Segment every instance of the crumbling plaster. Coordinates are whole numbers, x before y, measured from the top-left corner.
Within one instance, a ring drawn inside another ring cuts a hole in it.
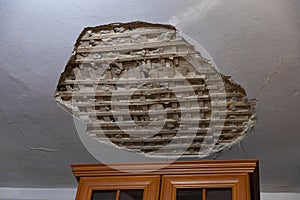
[[[0,87],[0,104],[1,108],[0,119],[1,128],[0,151],[0,187],[74,187],[76,183],[68,166],[72,163],[88,163],[97,162],[83,147],[73,124],[73,119],[55,104],[53,95],[59,76],[58,72],[62,71],[71,52],[77,36],[84,27],[119,21],[124,22],[137,20],[161,23],[173,23],[183,32],[204,46],[213,58],[221,72],[232,77],[245,88],[250,98],[258,98],[257,107],[258,122],[256,128],[240,145],[236,145],[230,150],[218,155],[216,159],[257,158],[261,159],[261,183],[263,191],[299,191],[300,185],[299,179],[300,155],[298,122],[300,110],[299,99],[300,73],[299,62],[300,30],[299,1],[295,0],[240,1],[228,0],[148,1],[129,0],[125,1],[66,1],[17,1],[1,0],[0,5]]]

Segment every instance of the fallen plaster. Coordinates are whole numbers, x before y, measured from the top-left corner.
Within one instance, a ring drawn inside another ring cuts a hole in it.
[[[55,97],[57,102],[68,112],[87,123],[87,134],[100,142],[112,145],[124,150],[142,153],[147,156],[156,157],[170,157],[174,156],[193,157],[197,156],[202,157],[230,148],[233,144],[238,143],[245,137],[248,130],[252,128],[256,119],[254,111],[255,100],[248,100],[245,90],[231,79],[218,72],[192,45],[187,42],[173,26],[140,22],[133,22],[129,23],[121,23],[85,28],[78,38],[72,55],[59,81]]]

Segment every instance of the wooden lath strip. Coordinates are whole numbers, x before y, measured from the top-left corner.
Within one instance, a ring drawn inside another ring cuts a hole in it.
[[[225,130],[229,131],[233,129],[239,130],[243,130],[244,127],[242,126],[214,126],[216,127],[208,128],[203,128],[187,127],[190,129],[182,130],[177,129],[179,128],[171,129],[164,129],[158,130],[153,128],[151,129],[143,128],[145,129],[136,130],[132,127],[128,129],[118,130],[89,130],[89,133],[94,134],[103,134],[103,133],[111,135],[113,134],[116,135],[124,134],[126,130],[131,132],[130,133],[130,134],[139,135],[141,136],[152,135],[154,131],[157,131],[157,133],[162,134],[177,134],[179,130],[181,134],[188,134],[205,133],[208,131],[213,129],[215,131],[221,131]],[[236,134],[238,133],[234,133],[232,134]]]
[[[115,101],[96,101],[96,98],[93,103],[89,102],[76,102],[72,103],[73,106],[82,107],[86,107],[105,106],[128,106],[132,105],[134,106],[151,105],[155,103],[163,104],[167,104],[172,102],[176,102],[179,100],[176,98],[172,98],[174,99],[163,99],[159,100],[147,99],[146,101],[132,100],[127,101],[127,100],[121,101],[123,100]],[[249,107],[253,104],[246,102],[238,102],[234,104],[236,108],[237,107]],[[198,98],[193,98],[195,99],[180,99],[181,103],[182,102],[188,101],[198,103]],[[218,106],[224,106],[224,103],[214,103],[214,106],[220,107]],[[226,106],[230,105],[229,104],[227,101]]]
[[[124,79],[124,78],[116,80],[114,79],[109,79],[89,80],[78,79],[74,80],[65,80],[65,81],[61,83],[61,85],[72,84],[96,84],[101,85],[99,84],[108,85],[114,84],[112,85],[131,84],[148,84],[162,82],[181,82],[186,80],[187,81],[200,81],[204,79],[206,77],[203,75],[198,75],[194,77],[186,77],[184,78],[180,77],[160,78],[148,78],[138,79],[140,78],[132,79],[134,78]],[[217,87],[215,86],[209,86],[212,87]],[[200,86],[204,86],[203,84]]]
[[[115,38],[130,37],[134,35],[142,35],[140,36],[146,35],[144,36],[151,35],[158,35],[162,33],[165,33],[166,31],[171,33],[175,33],[177,31],[166,29],[160,29],[146,30],[145,28],[145,31],[134,31],[134,30],[129,32],[129,31],[121,33],[115,33],[99,34],[95,36],[87,37],[88,36],[84,36],[80,39],[83,41],[96,40],[100,40],[104,38]],[[96,32],[95,34],[97,34]]]
[[[72,91],[74,92],[68,91],[60,91],[59,94],[62,97],[77,97],[86,96],[93,97],[104,96],[102,97],[108,96],[112,96],[112,92],[108,91]],[[210,95],[199,95],[195,98],[206,99],[210,98],[209,97],[209,96],[214,97],[218,97],[222,98],[227,97],[227,98],[234,97],[243,97],[244,95],[240,93],[210,93]],[[152,93],[143,93],[142,91],[138,91],[133,94],[134,95],[141,95],[150,96],[154,94],[158,94],[162,92],[157,92],[153,91]],[[125,91],[118,91],[113,93],[114,96],[129,96],[130,94]],[[170,90],[168,90],[168,92],[173,92]],[[180,101],[180,98],[178,98],[178,101]]]
[[[159,127],[151,126],[150,128],[146,127],[138,129],[133,128],[138,126],[126,127],[122,128],[122,130],[116,129],[111,130],[111,126],[109,129],[104,129],[102,126],[101,130],[105,132],[105,134],[117,134],[115,135],[123,134],[127,131],[131,132],[130,133],[146,137],[148,135],[152,135],[154,132],[158,134],[176,134],[180,131],[180,134],[188,134],[205,133],[210,130],[215,131],[224,131],[223,136],[230,137],[239,134],[237,131],[240,131],[244,129],[244,128],[245,127],[236,125],[237,126],[213,126],[210,128],[198,128],[192,127],[189,125],[184,125],[188,128],[182,130],[179,128],[170,129],[164,128],[160,130],[156,128],[161,128]],[[87,130],[92,133],[97,133],[98,129],[91,129]],[[115,128],[120,128],[116,126]],[[225,134],[228,133],[227,135]]]
[[[169,124],[173,124],[192,125],[190,124],[196,125],[200,123],[205,123],[207,124],[217,122],[233,123],[240,123],[247,122],[248,120],[248,116],[247,118],[241,119],[218,119],[220,120],[213,119],[215,120],[209,119],[196,119],[194,118],[190,120],[184,120],[178,121],[171,119],[167,119],[162,122],[161,121],[155,122],[157,121],[140,121],[134,123],[138,126],[145,126],[151,123],[151,125],[159,125],[162,123]],[[103,122],[97,121],[99,122],[95,122],[88,124],[88,128],[96,128],[116,126],[116,122]],[[132,126],[132,124],[128,123],[131,121],[117,121],[118,125],[123,126],[121,127]]]
[[[129,115],[127,114],[134,115],[149,115],[147,114],[159,115],[167,113],[168,114],[189,113],[196,112],[196,113],[200,111],[203,112],[209,112],[211,108],[207,107],[202,107],[200,108],[174,108],[176,109],[171,108],[164,110],[131,110],[125,111],[127,110],[123,110],[115,111],[117,110],[105,111],[95,111],[83,113],[82,116],[87,114],[89,116],[108,116],[115,115],[113,116],[122,115]]]
[[[204,136],[187,137],[183,138],[182,137],[178,137],[174,136],[176,137],[160,137],[142,138],[110,138],[111,143],[112,142],[125,143],[155,143],[153,142],[158,143],[174,141],[186,141],[188,140],[201,141],[205,139],[213,139],[213,137],[209,136],[208,137]],[[96,139],[101,139],[99,138],[98,138]]]
[[[198,141],[202,141],[205,139],[209,140],[213,140],[213,137],[209,136],[198,136],[198,135],[194,137],[184,137],[186,138],[178,137],[160,137],[142,138],[112,138],[108,139],[112,142],[119,143],[163,143],[173,141],[191,141],[189,140]],[[222,140],[222,142],[227,143],[231,142],[231,140]],[[100,139],[102,138],[98,138],[96,139]],[[239,135],[234,135],[237,136]]]
[[[98,111],[82,113],[81,116],[87,116],[87,115],[92,117],[95,116],[104,116],[123,115],[129,115],[127,114],[134,115],[145,115],[150,113],[157,114],[164,114],[165,112],[169,114],[174,113],[194,112],[199,112],[198,108],[196,109],[191,108],[189,109],[180,109],[174,108],[176,109],[172,109],[165,111],[166,110],[158,111],[138,111],[140,110],[132,111],[128,111],[130,112],[124,111]],[[223,114],[232,115],[251,115],[252,113],[251,111],[247,110],[239,110],[235,111],[214,111],[215,113],[220,115],[221,116],[225,115]],[[209,112],[211,108],[203,107],[201,111],[202,112]]]
[[[172,58],[179,57],[184,57],[188,55],[190,53],[186,51],[181,51],[183,52],[169,52],[157,54],[136,55],[127,55],[122,57],[120,56],[116,58],[103,58],[95,60],[96,59],[76,59],[76,63],[92,63],[90,62],[99,63],[116,62],[133,61],[151,59],[169,58],[172,57]]]
[[[125,134],[124,131],[120,130],[90,130],[89,133],[92,134],[96,134],[94,135],[100,134],[100,135],[104,133],[108,135],[120,135]],[[195,134],[208,133],[206,132],[212,129],[207,128],[200,128],[202,129],[186,130],[181,130],[180,132],[183,134]],[[143,136],[147,136],[148,133],[153,134],[154,131],[140,130],[133,130],[131,129],[129,130],[131,134]],[[173,130],[169,129],[163,129],[158,131],[160,135],[161,134],[177,134],[178,130],[174,129]]]
[[[137,100],[119,100],[118,102],[110,101],[99,101],[95,99],[94,100],[91,104],[91,102],[72,102],[72,105],[75,106],[81,107],[92,106],[114,105],[124,106],[129,105],[149,105],[158,103],[163,104],[171,103],[174,102],[178,102],[178,98],[164,98],[160,99],[147,99],[147,101],[143,102],[142,103],[139,99]],[[190,101],[196,101],[206,99],[210,98],[209,97],[208,95],[204,96],[199,96],[191,98],[192,97],[188,97],[180,99],[181,102]]]
[[[168,144],[166,149],[164,150],[166,151],[177,150],[178,153],[180,150],[196,148],[204,148],[213,147],[213,146],[208,144],[205,145],[201,143],[198,144],[196,143],[189,144],[191,143],[184,144],[180,144],[180,143],[178,144]],[[143,151],[148,150],[154,151],[159,150],[167,146],[165,145],[157,145],[153,146],[139,145],[133,145],[125,146],[125,145],[123,146],[131,150]]]
[[[107,46],[95,47],[88,47],[84,48],[84,47],[77,48],[76,53],[91,53],[98,52],[96,53],[107,52],[112,52],[116,51],[119,52],[133,50],[131,49],[140,50],[150,48],[157,48],[169,46],[184,45],[186,46],[188,44],[182,40],[170,40],[172,41],[164,42],[148,42],[136,43],[120,45]]]

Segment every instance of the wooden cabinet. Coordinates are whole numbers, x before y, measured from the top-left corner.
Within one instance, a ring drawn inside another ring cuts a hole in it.
[[[197,200],[260,200],[259,187],[258,160],[229,160],[227,161],[179,161],[169,164],[161,162],[151,163],[127,163],[111,164],[108,166],[101,164],[86,164],[72,165],[73,172],[79,182],[77,193],[76,200]]]

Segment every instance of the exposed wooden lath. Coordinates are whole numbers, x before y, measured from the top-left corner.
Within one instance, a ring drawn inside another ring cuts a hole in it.
[[[56,93],[56,101],[69,112],[87,123],[87,134],[101,142],[110,143],[119,148],[143,153],[148,156],[184,156],[206,156],[224,150],[243,138],[247,130],[252,127],[254,120],[254,103],[246,98],[246,94],[243,88],[218,72],[208,61],[171,26],[138,22],[122,24],[112,24],[85,29],[79,37],[70,60],[61,76]]]

